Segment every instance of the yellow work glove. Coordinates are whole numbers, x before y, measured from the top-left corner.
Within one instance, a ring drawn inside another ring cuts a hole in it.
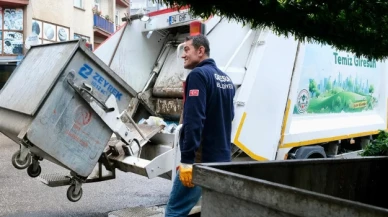
[[[192,165],[190,164],[184,164],[182,162],[179,168],[179,176],[180,180],[185,187],[188,187],[191,188],[195,186],[192,183]]]

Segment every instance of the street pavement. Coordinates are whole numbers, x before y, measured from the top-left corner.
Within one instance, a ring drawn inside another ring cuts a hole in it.
[[[166,204],[171,188],[171,181],[159,178],[151,179],[134,174],[117,171],[116,175],[116,179],[104,182],[85,184],[83,186],[83,196],[80,201],[74,203],[69,201],[66,196],[68,186],[52,188],[45,185],[38,180],[29,177],[26,170],[18,170],[13,167],[11,163],[11,157],[13,153],[19,149],[18,145],[0,133],[0,216],[11,217],[100,217],[106,217],[110,212],[130,207],[161,205]],[[41,162],[42,170],[42,174],[67,172],[65,169],[45,160]]]

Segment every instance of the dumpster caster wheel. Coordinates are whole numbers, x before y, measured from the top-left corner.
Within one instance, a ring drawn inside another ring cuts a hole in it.
[[[31,162],[31,155],[29,154],[27,154],[26,158],[23,160],[20,159],[21,151],[19,150],[13,154],[12,157],[12,164],[15,168],[20,170],[25,169],[29,166],[30,166]]]
[[[34,171],[34,164],[30,165],[27,169],[27,172],[29,176],[33,178],[38,177],[41,173],[41,166],[39,165],[37,165]]]
[[[80,200],[82,196],[83,192],[82,188],[80,186],[79,191],[80,192],[76,193],[76,187],[75,185],[71,185],[68,189],[67,192],[67,196],[68,200],[70,200],[72,202],[76,202]]]

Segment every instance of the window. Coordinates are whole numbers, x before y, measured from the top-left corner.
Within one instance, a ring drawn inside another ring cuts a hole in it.
[[[97,10],[97,11],[101,11],[100,4],[100,0],[94,0],[94,5]]]
[[[70,28],[51,23],[41,20],[36,19],[32,19],[32,33],[33,33],[38,36],[39,41],[38,44],[43,44],[55,42],[59,42],[68,41],[70,37]]]
[[[23,41],[23,28],[24,30],[23,21],[23,9],[17,8],[11,8],[13,9],[8,8],[4,9],[4,10],[0,8],[0,55],[4,56],[17,55],[22,55],[23,53],[24,42]]]
[[[14,70],[16,69],[16,64],[14,63],[9,63],[6,65],[0,65],[0,90],[2,89],[9,78]]]
[[[83,8],[83,0],[74,0],[74,6],[79,8]]]

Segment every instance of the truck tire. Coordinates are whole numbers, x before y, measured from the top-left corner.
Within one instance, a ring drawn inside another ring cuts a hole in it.
[[[319,146],[304,146],[306,147],[301,147],[295,151],[295,159],[305,159],[322,158],[326,158],[326,154],[323,147]]]

